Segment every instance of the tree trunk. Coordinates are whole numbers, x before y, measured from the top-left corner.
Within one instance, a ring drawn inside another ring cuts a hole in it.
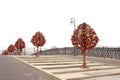
[[[36,57],[39,57],[39,55],[38,51],[39,47],[37,47]]]
[[[87,68],[86,61],[86,50],[84,50],[82,51],[83,57],[83,66],[82,64],[81,68]]]
[[[21,55],[21,51],[20,50],[19,55]]]
[[[19,56],[20,55],[21,55],[22,52],[22,48],[20,48]]]
[[[21,50],[18,49],[18,53],[17,51],[18,55],[21,55]]]

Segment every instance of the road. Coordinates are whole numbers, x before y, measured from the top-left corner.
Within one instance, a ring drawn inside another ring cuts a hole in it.
[[[5,56],[0,56],[0,80],[53,80],[51,78],[42,74],[38,71],[34,69],[33,69],[30,67],[18,61],[11,57]]]

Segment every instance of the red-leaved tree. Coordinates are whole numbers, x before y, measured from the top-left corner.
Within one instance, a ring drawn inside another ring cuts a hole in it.
[[[87,67],[86,64],[86,50],[89,50],[95,47],[99,40],[95,32],[88,24],[84,23],[83,23],[81,24],[80,24],[74,32],[71,39],[73,45],[74,45],[81,50],[81,54],[83,55],[83,65],[80,67],[86,68]]]
[[[34,34],[31,40],[32,44],[37,47],[37,50],[36,57],[39,57],[39,55],[38,51],[39,47],[43,46],[44,45],[46,41],[44,35],[40,32],[36,32],[35,35]]]
[[[10,54],[15,51],[15,46],[13,44],[9,45],[9,47],[7,49]]]
[[[25,48],[25,43],[22,38],[18,38],[18,39],[15,43],[15,47],[20,51],[19,54],[20,55],[21,55],[22,49]]]
[[[2,55],[8,55],[8,51],[6,50],[5,49],[2,53]]]

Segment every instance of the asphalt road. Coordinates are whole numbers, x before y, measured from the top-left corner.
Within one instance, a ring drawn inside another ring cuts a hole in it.
[[[18,61],[11,57],[4,56],[0,56],[0,80],[53,80],[51,78],[42,74],[38,71],[34,69],[33,69],[30,67]]]

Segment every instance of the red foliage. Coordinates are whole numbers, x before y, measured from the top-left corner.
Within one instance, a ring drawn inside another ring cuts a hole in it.
[[[41,32],[36,32],[35,35],[34,34],[31,40],[31,41],[33,44],[33,45],[37,47],[37,50],[36,57],[39,57],[38,50],[39,45],[40,47],[44,45],[46,41],[45,38]]]
[[[33,44],[33,45],[37,47],[42,46],[44,45],[46,41],[45,38],[41,32],[36,32],[35,35],[34,34],[31,40],[31,41]]]
[[[8,51],[6,50],[5,49],[2,53],[2,55],[8,55]]]
[[[14,52],[15,51],[15,47],[12,43],[11,45],[9,45],[8,49],[7,47],[8,52]]]
[[[15,46],[17,49],[20,49],[21,52],[24,47],[25,49],[25,42],[20,38],[16,41]]]
[[[80,24],[76,30],[74,32],[71,39],[73,45],[77,45],[75,46],[78,47],[78,48],[84,50],[82,49],[87,50],[85,49],[89,50],[95,47],[99,40],[95,32],[88,24],[84,23]]]

